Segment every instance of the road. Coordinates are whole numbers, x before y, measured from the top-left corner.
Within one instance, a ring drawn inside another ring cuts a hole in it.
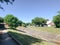
[[[2,33],[2,36],[0,33],[0,45],[19,45],[6,33]]]

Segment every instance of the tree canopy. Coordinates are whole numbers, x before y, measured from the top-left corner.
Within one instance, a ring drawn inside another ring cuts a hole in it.
[[[6,3],[8,6],[8,3],[13,4],[13,2],[16,0],[0,0],[1,3]],[[1,5],[0,3],[0,9],[4,9]]]
[[[4,20],[1,16],[0,18],[0,23],[3,23],[4,21]]]
[[[32,23],[39,26],[45,25],[43,24],[47,22],[46,21],[44,18],[36,17],[33,19],[32,18]]]
[[[12,3],[16,0],[0,0],[1,3],[7,2],[5,3],[9,4],[7,3]]]
[[[23,23],[20,19],[18,22],[18,26],[22,26],[22,22]]]
[[[60,14],[57,15],[53,17],[53,21],[58,29],[59,27],[60,29]]]
[[[19,20],[17,18],[10,14],[9,14],[5,16],[4,21],[4,22],[10,26],[10,28],[16,28],[18,26],[19,22]]]

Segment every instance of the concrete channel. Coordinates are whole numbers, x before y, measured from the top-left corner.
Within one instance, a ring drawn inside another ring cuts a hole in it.
[[[0,30],[0,45],[19,45],[16,41],[11,38],[7,33],[2,33]]]

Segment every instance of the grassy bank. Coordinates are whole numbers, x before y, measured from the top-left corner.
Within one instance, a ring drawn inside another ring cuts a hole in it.
[[[29,29],[34,30],[40,31],[47,32],[58,34],[60,34],[60,28],[48,27],[29,27]]]
[[[28,28],[21,27],[17,27],[20,29],[25,30],[23,29],[28,30],[35,30],[39,31],[52,33],[56,34],[60,34],[60,28],[48,27],[35,27],[31,26],[33,27],[26,27]]]
[[[23,34],[19,33],[16,31],[11,31],[7,32],[9,33],[22,43],[24,45],[55,45],[55,44],[48,42],[44,41],[40,39],[38,39],[34,37]]]

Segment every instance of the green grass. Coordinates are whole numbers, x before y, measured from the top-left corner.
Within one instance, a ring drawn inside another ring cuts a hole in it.
[[[29,29],[34,30],[45,32],[55,33],[56,34],[60,34],[60,28],[48,27],[29,27]]]
[[[40,39],[38,39],[34,37],[23,34],[19,33],[16,31],[11,31],[7,32],[9,33],[22,43],[24,45],[55,45],[55,44],[48,42],[44,41]]]

